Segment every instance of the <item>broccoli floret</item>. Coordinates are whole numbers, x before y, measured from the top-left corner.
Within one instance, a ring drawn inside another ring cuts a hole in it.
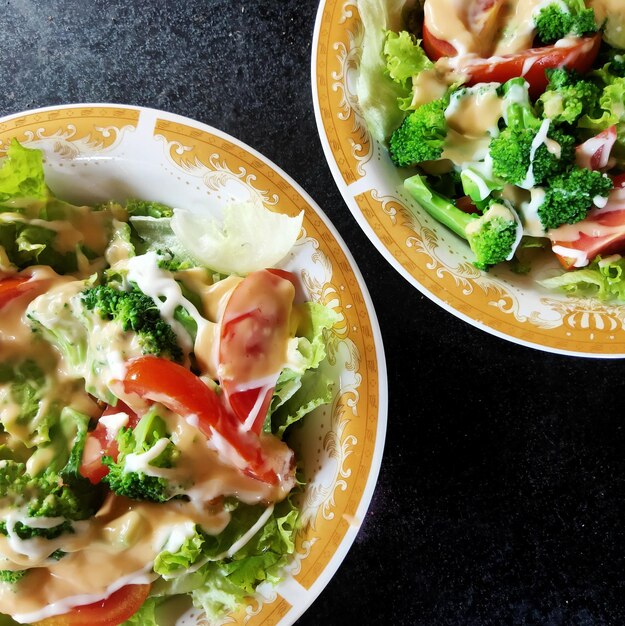
[[[585,7],[583,0],[565,0],[566,8],[560,3],[554,3],[543,7],[535,18],[536,35],[544,43],[552,43],[571,35],[581,36],[594,33],[598,30],[593,9]]]
[[[392,134],[389,141],[389,150],[392,161],[399,167],[409,167],[427,161],[440,159],[442,154],[446,135],[448,130],[445,113],[449,100],[447,96],[422,105],[405,118],[403,122]]]
[[[73,533],[73,522],[88,519],[96,512],[101,502],[102,491],[73,471],[73,459],[71,459],[61,473],[47,472],[39,476],[31,476],[26,471],[26,466],[22,463],[4,460],[0,462],[0,502],[8,502],[12,508],[23,508],[28,518],[63,518],[61,522],[51,527],[34,525],[30,526],[20,521],[12,525],[10,530],[23,540],[39,537],[49,539],[54,539],[65,533]],[[0,534],[9,535],[9,530],[6,520],[1,520],[0,525]],[[76,454],[82,454],[83,436],[74,444],[77,450]]]
[[[458,208],[448,199],[435,193],[430,189],[422,176],[416,175],[405,180],[404,185],[413,198],[433,217],[461,237],[467,240],[475,256],[474,265],[483,270],[504,261],[511,259],[520,239],[519,235],[521,226],[512,211],[503,204],[492,203],[482,215],[467,213]]]
[[[625,54],[616,54],[611,58],[609,69],[612,74],[617,77],[625,78]]]
[[[110,285],[100,285],[88,289],[82,293],[82,301],[88,310],[97,312],[103,319],[115,320],[120,323],[124,331],[132,331],[138,334],[142,348],[146,354],[152,354],[163,357],[167,357],[179,363],[182,359],[182,351],[177,342],[176,334],[168,323],[161,318],[159,310],[153,299],[136,288],[126,291],[116,289]]]
[[[585,218],[596,197],[607,197],[613,186],[612,180],[601,172],[584,168],[575,167],[567,172],[551,179],[548,186],[545,190],[545,197],[538,209],[538,215],[545,230],[556,228],[564,224],[574,224]]]
[[[555,122],[573,124],[584,114],[591,114],[598,108],[601,95],[601,90],[599,86],[591,81],[583,78],[577,72],[561,68],[545,70],[549,81],[547,89],[538,99],[536,104],[538,112]]]
[[[0,570],[0,582],[11,584],[15,584],[21,580],[27,572],[27,570]]]
[[[540,184],[547,179],[568,169],[574,161],[575,153],[575,137],[552,125],[550,119],[540,120],[529,100],[527,82],[521,78],[513,78],[502,86],[505,114],[505,128],[491,142],[489,148],[494,174],[506,182],[526,188],[530,188]]]
[[[157,502],[164,502],[176,496],[175,487],[165,477],[158,475],[158,468],[172,468],[179,452],[169,438],[165,423],[153,410],[144,415],[134,429],[122,427],[117,436],[117,441],[119,453],[116,461],[110,456],[103,457],[103,462],[110,470],[103,480],[115,494],[137,500],[145,500]],[[147,453],[152,456],[155,452],[155,445],[157,454],[146,463],[154,469],[153,475],[127,467],[129,459]]]
[[[129,216],[143,216],[155,218],[169,218],[173,216],[173,209],[169,206],[159,202],[153,201],[148,201],[136,199],[131,199],[127,201],[126,206]]]
[[[541,128],[517,128],[507,127],[495,138],[491,142],[489,150],[493,161],[493,172],[506,182],[527,188],[539,185],[551,177],[562,172],[570,166],[574,159],[575,151],[575,141],[574,137],[556,128],[549,128],[543,141],[536,138]]]

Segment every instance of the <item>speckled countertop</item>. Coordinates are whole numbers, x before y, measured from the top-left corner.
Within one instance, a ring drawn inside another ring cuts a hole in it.
[[[220,128],[260,151],[298,181],[330,217],[353,253],[365,279],[378,314],[386,350],[390,396],[386,450],[376,492],[357,539],[336,575],[297,626],[372,624],[435,626],[532,624],[543,625],[620,625],[625,623],[625,389],[623,361],[560,357],[510,343],[467,325],[416,291],[386,263],[357,225],[338,192],[324,158],[314,118],[310,79],[311,43],[317,4],[314,0],[123,1],[119,0],[6,0],[1,11],[0,115],[63,102],[108,102],[150,106],[181,114]]]

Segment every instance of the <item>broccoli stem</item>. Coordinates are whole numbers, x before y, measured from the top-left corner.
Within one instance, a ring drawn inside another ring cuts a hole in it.
[[[428,187],[424,178],[420,175],[415,175],[403,181],[406,189],[433,218],[447,227],[455,233],[464,239],[468,239],[466,232],[466,227],[478,217],[467,213],[458,208],[448,200],[434,192]]]

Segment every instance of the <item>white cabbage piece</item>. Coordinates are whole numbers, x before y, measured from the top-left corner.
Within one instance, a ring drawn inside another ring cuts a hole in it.
[[[274,266],[287,255],[295,243],[301,230],[304,212],[300,212],[298,216],[292,217],[272,211],[257,202],[231,202],[224,209],[221,223],[212,216],[176,208],[171,221],[171,227],[179,242],[193,257],[203,264],[223,274],[245,274],[258,270]]]

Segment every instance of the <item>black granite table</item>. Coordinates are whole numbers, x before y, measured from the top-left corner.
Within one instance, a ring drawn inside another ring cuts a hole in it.
[[[6,0],[1,7],[0,115],[48,105],[76,102],[108,102],[150,106],[181,114],[222,129],[257,149],[297,180],[329,216],[350,248],[366,280],[379,317],[388,363],[390,403],[385,457],[371,507],[353,547],[332,581],[298,622],[298,626],[357,624],[462,625],[620,625],[625,623],[625,368],[621,360],[597,360],[548,354],[496,338],[457,319],[414,289],[389,266],[361,231],[338,192],[324,158],[315,123],[310,84],[311,42],[317,7],[315,0],[183,0]]]

